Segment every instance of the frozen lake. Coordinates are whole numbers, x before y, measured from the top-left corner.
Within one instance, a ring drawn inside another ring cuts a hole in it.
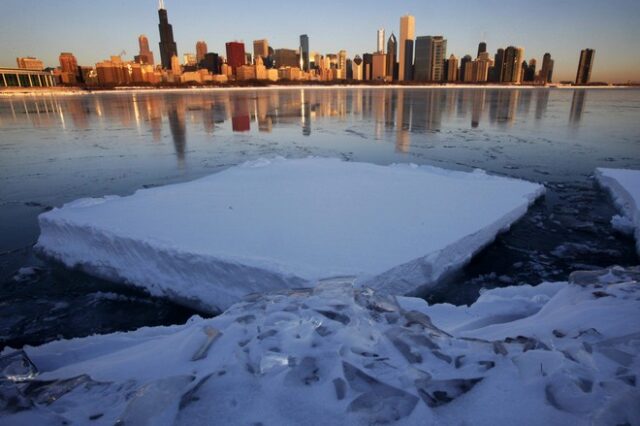
[[[484,89],[294,89],[281,90],[206,91],[161,93],[114,93],[84,96],[0,99],[0,346],[49,341],[60,336],[69,337],[137,328],[142,326],[184,322],[194,312],[61,266],[36,256],[31,249],[39,234],[37,216],[45,210],[82,197],[131,194],[139,188],[188,181],[258,157],[279,155],[287,157],[326,156],[379,164],[412,162],[459,170],[482,168],[491,173],[545,183],[548,194],[529,210],[525,218],[472,261],[460,274],[424,297],[431,302],[471,303],[482,288],[565,279],[572,270],[619,265],[627,266],[639,264],[632,238],[613,231],[609,219],[618,212],[592,178],[595,167],[640,168],[640,90]]]

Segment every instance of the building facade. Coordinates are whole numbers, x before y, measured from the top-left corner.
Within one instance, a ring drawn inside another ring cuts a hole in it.
[[[227,65],[231,68],[231,71],[235,76],[237,68],[245,64],[246,59],[245,50],[245,45],[241,42],[234,41],[232,42],[227,42],[226,45]]]
[[[6,68],[0,68],[0,87],[13,87],[17,88],[22,87],[51,87],[56,86],[56,82],[54,76],[49,72],[37,70]]]

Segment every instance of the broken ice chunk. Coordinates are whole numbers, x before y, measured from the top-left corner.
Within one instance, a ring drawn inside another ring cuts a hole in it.
[[[206,335],[206,340],[198,350],[192,357],[191,361],[197,361],[202,359],[206,357],[211,346],[214,342],[222,333],[218,330],[210,326],[205,326],[204,331]]]
[[[38,374],[38,370],[23,350],[20,350],[1,357],[0,358],[0,373],[2,377],[15,382],[25,381],[33,378]]]

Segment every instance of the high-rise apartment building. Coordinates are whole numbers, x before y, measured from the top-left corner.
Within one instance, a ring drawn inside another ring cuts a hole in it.
[[[523,64],[523,82],[534,82],[536,77],[537,60],[534,57],[527,62],[529,63],[525,62]]]
[[[595,54],[595,50],[591,49],[585,49],[581,51],[579,64],[575,84],[578,85],[585,85],[589,84],[593,67],[594,60]]]
[[[458,80],[458,60],[456,56],[452,54],[448,60],[447,63],[447,76],[446,81],[449,82],[454,82]]]
[[[237,68],[245,64],[246,58],[245,51],[245,47],[244,43],[236,41],[226,43],[227,64],[231,69],[233,74],[237,73],[236,72]]]
[[[205,56],[208,52],[208,47],[205,41],[198,41],[196,44],[196,61],[198,64],[202,61],[204,60]]]
[[[20,57],[16,59],[18,68],[23,69],[36,70],[40,71],[44,69],[44,65],[42,61],[34,57]]]
[[[461,81],[465,81],[465,76],[467,73],[467,67],[472,67],[472,58],[470,55],[466,55],[460,60],[459,79]]]
[[[494,57],[494,65],[490,74],[489,81],[496,83],[500,83],[503,81],[504,69],[505,50],[501,48],[497,50],[497,51]]]
[[[543,84],[552,83],[554,62],[551,58],[550,53],[545,53],[543,57],[542,65],[540,71],[538,75],[538,81]]]
[[[306,72],[310,71],[310,56],[309,43],[309,39],[308,35],[304,34],[300,36],[300,68]]]
[[[260,56],[263,60],[269,56],[269,44],[267,39],[263,39],[259,40],[253,40],[253,55],[256,60]]]
[[[363,62],[362,58],[358,55],[356,55],[353,60],[352,63],[352,69],[353,79],[358,81],[363,80]]]
[[[134,59],[136,63],[148,65],[154,65],[154,56],[149,47],[149,43],[148,39],[145,34],[138,37],[139,49],[139,55],[135,56]]]
[[[59,57],[60,67],[62,72],[71,74],[76,75],[78,74],[78,65],[76,57],[72,53],[66,52],[62,52]]]
[[[384,53],[385,32],[384,28],[382,28],[377,31],[377,45],[376,52]]]
[[[415,18],[410,15],[401,16],[400,23],[399,57],[399,72],[398,79],[402,81],[412,79],[413,53],[413,45],[415,37]]]
[[[504,62],[502,82],[509,83],[520,83],[522,75],[522,63],[524,59],[524,49],[518,47],[510,46],[505,50],[504,57]]]
[[[170,69],[172,64],[172,57],[177,55],[177,45],[174,39],[172,25],[169,23],[167,11],[164,6],[164,0],[160,0],[158,13],[159,15],[159,25],[160,41],[159,45],[161,57],[161,64],[164,69]]]
[[[397,59],[398,45],[397,40],[394,34],[392,33],[388,40],[387,45],[386,68],[386,72],[388,79],[394,81],[398,79],[398,72]]]

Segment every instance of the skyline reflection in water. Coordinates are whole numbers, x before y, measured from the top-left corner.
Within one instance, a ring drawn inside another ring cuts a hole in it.
[[[313,123],[321,118],[372,117],[375,123],[375,133],[379,138],[383,131],[395,130],[398,134],[398,150],[407,151],[411,133],[421,133],[440,130],[443,121],[455,116],[469,118],[470,128],[478,128],[483,121],[501,126],[511,126],[518,115],[530,116],[533,105],[535,120],[541,120],[547,110],[551,89],[437,89],[425,90],[363,89],[341,90],[313,89],[170,93],[120,93],[82,96],[6,99],[0,106],[0,126],[29,123],[35,127],[53,127],[87,129],[96,122],[112,122],[124,127],[146,128],[151,131],[155,141],[160,140],[163,127],[163,118],[167,119],[177,152],[183,151],[186,131],[185,121],[201,124],[206,134],[214,133],[216,125],[231,121],[233,132],[272,132],[275,126],[300,125],[302,135],[309,136],[313,130]],[[586,90],[574,90],[571,105],[569,122],[579,122],[585,109]]]

